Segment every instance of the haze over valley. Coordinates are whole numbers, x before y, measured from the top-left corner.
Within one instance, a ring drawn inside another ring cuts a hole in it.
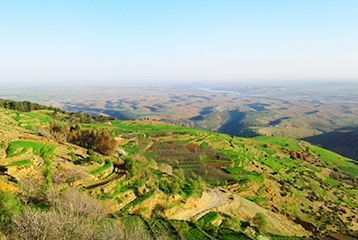
[[[266,82],[214,83],[203,83],[165,84],[151,83],[141,87],[139,83],[123,87],[119,85],[78,85],[72,86],[60,84],[54,85],[38,85],[24,88],[0,87],[0,97],[17,100],[29,100],[50,106],[59,107],[71,112],[85,112],[93,115],[100,114],[106,115],[119,120],[136,120],[145,119],[158,120],[178,125],[229,134],[236,136],[252,137],[257,135],[290,137],[298,139],[304,139],[354,159],[358,159],[357,143],[358,111],[358,83],[353,81],[334,81],[293,81],[289,82],[277,81],[273,83]]]

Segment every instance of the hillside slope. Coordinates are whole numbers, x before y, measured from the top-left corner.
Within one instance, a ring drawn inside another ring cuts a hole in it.
[[[335,131],[321,134],[320,135],[304,138],[304,140],[316,145],[319,145],[327,149],[329,149],[342,155],[346,156],[350,158],[358,161],[358,127],[347,127],[343,128],[337,129]]]
[[[74,123],[68,113],[47,109],[24,112],[0,108],[0,191],[11,192],[21,199],[24,206],[40,210],[39,205],[49,205],[39,197],[40,192],[47,193],[54,190],[62,192],[71,189],[77,189],[88,194],[105,205],[109,216],[125,219],[132,215],[139,217],[144,223],[150,237],[159,238],[165,234],[170,239],[190,239],[194,236],[200,239],[255,239],[264,236],[274,239],[280,236],[302,237],[307,236],[328,236],[339,239],[348,239],[358,235],[358,216],[358,167],[354,161],[305,142],[286,138],[269,137],[241,138],[199,130],[184,128],[155,121],[113,121]],[[70,143],[50,131],[50,123],[60,120],[73,129],[79,128],[85,130],[108,131],[116,141],[116,151],[107,156],[102,155]]]

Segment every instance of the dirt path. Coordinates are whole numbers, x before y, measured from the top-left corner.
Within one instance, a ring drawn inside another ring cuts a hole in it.
[[[104,180],[89,186],[83,187],[88,190],[93,189],[98,187],[103,186],[111,182],[120,178],[126,174],[127,173],[122,172],[120,173],[119,173],[113,177],[109,179]]]
[[[172,219],[181,220],[190,220],[198,217],[204,214],[208,211],[215,208],[222,206],[231,202],[230,198],[230,194],[223,192],[216,188],[214,189],[208,188],[206,192],[203,193],[202,197],[198,200],[193,201],[189,201],[185,204],[183,209],[179,209],[169,217]]]
[[[206,192],[204,192],[201,198],[188,200],[183,207],[179,207],[166,217],[170,219],[181,220],[196,220],[210,211],[217,211],[231,216],[238,217],[247,221],[251,221],[257,213],[261,213],[265,215],[269,224],[266,231],[275,234],[290,236],[292,235],[303,236],[307,234],[305,230],[301,226],[290,221],[283,216],[272,212],[238,195],[233,195],[229,193],[221,191],[217,188],[212,189],[208,188]]]

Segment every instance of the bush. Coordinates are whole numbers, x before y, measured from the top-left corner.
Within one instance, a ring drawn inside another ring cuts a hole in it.
[[[69,135],[70,131],[68,125],[56,122],[50,122],[50,134],[54,137],[59,140],[66,141]]]
[[[239,231],[243,230],[241,228],[241,222],[238,218],[230,217],[226,217],[223,222],[222,225],[223,229],[224,228],[230,229],[235,231]]]
[[[91,164],[95,162],[100,164],[104,161],[101,159],[100,159],[98,155],[92,150],[88,149],[87,152],[87,157],[83,158],[81,156],[77,157],[75,154],[74,158],[72,155],[71,158],[71,159],[75,159],[74,162],[76,164],[83,165],[87,164]]]
[[[262,213],[256,213],[256,214],[253,219],[253,223],[259,228],[259,230],[264,232],[268,222],[267,223],[267,219],[266,216]]]
[[[13,217],[21,213],[21,204],[20,202],[15,196],[8,192],[4,192],[0,191],[0,230],[8,230],[8,228],[10,224]]]
[[[203,216],[196,222],[197,226],[198,226],[203,229],[210,232],[210,231],[214,231],[218,229],[212,225],[216,220],[220,218],[220,214],[216,212],[209,212]]]
[[[110,240],[121,239],[125,240],[134,239],[150,239],[150,236],[144,227],[137,224],[133,225],[130,230],[126,228],[120,220],[108,218],[106,211],[102,208],[97,200],[93,199],[84,193],[79,192],[75,190],[70,190],[62,194],[54,193],[48,196],[52,208],[46,211],[40,211],[30,208],[25,209],[22,214],[14,218],[12,230],[9,234],[9,239],[25,239],[29,240],[46,239],[57,240],[70,239],[93,240],[91,239],[106,240]]]
[[[97,218],[105,213],[104,209],[102,209],[98,201],[92,198],[85,193],[80,192],[77,190],[71,189],[61,194],[55,194],[50,201],[53,206],[58,210],[62,212],[67,212],[75,215],[82,216],[92,216]]]
[[[184,184],[182,188],[182,192],[185,198],[191,197],[201,197],[202,194],[206,187],[206,186],[203,180],[199,177],[194,175],[186,180],[185,180]]]
[[[79,180],[86,177],[87,172],[81,168],[76,166],[70,167],[57,166],[59,167],[55,168],[55,172],[53,176],[53,183],[58,184],[63,184],[65,183],[69,185],[69,186],[73,186],[74,183]]]
[[[171,182],[167,180],[160,180],[158,184],[159,189],[165,193],[165,194],[170,195],[176,194],[180,192],[181,185],[180,184],[178,181],[173,181]]]
[[[69,112],[71,113],[62,112],[67,114],[58,114],[57,115],[56,110],[52,115],[53,118],[57,120],[62,122],[79,123],[97,123],[95,122],[103,123],[108,122],[112,120],[114,120],[114,118],[107,116],[101,115],[97,115],[93,116],[86,113],[74,112]]]
[[[38,211],[29,208],[24,211],[22,215],[14,219],[14,224],[13,228],[14,230],[11,237],[14,239],[60,239],[90,239],[92,227],[86,222],[84,218],[80,218],[72,214],[58,211],[54,210],[44,211]]]

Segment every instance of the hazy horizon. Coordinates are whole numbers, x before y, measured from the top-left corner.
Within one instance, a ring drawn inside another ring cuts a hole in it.
[[[195,82],[228,81],[234,82],[258,80],[262,81],[283,80],[339,79],[358,80],[358,2],[353,0],[341,1],[337,0],[269,1],[238,1],[226,0],[222,1],[97,1],[10,1],[2,3],[0,11],[0,26],[2,30],[2,37],[0,41],[0,83],[71,83],[76,82],[98,84],[136,82]]]
[[[224,79],[226,78],[218,79],[188,79],[182,78],[180,79],[138,79],[116,80],[40,80],[0,80],[1,85],[0,86],[0,90],[5,88],[18,89],[25,89],[29,87],[60,87],[69,88],[76,87],[74,88],[87,87],[133,87],[141,88],[152,87],[173,87],[198,86],[202,85],[204,86],[221,87],[226,88],[232,86],[279,86],[302,85],[308,85],[307,87],[312,84],[327,84],[331,85],[336,84],[358,84],[358,78],[340,78],[312,79],[314,78],[300,79],[295,78],[289,79],[270,78],[254,79]]]

